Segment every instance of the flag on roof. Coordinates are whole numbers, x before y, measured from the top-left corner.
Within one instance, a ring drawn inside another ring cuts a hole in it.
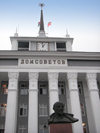
[[[38,26],[40,26],[40,22],[38,22]]]
[[[53,23],[49,22],[48,22],[48,27]]]

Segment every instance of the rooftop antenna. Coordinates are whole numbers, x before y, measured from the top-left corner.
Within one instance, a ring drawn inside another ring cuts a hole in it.
[[[18,37],[18,31],[16,26],[16,31],[14,35],[16,37]]]
[[[68,33],[68,29],[66,29],[66,38],[69,38],[70,36]]]

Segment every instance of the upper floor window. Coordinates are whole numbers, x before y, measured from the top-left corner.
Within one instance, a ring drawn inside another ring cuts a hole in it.
[[[79,95],[82,95],[83,97],[83,86],[81,81],[79,81],[78,84]]]
[[[26,116],[27,116],[27,105],[23,105],[25,104],[21,105],[20,104],[19,111],[19,116],[23,116],[21,117]]]
[[[42,95],[46,95],[47,93],[47,84],[43,83],[39,85],[39,94]]]
[[[19,41],[18,44],[18,50],[21,51],[28,51],[29,49],[29,42]]]
[[[28,93],[28,84],[26,82],[22,82],[20,85],[20,94],[23,95],[27,95]]]
[[[59,91],[59,95],[64,95],[65,93],[65,86],[64,82],[59,82],[58,85]]]
[[[83,103],[80,104],[81,108],[81,112],[82,116],[85,116],[85,108]]]
[[[5,116],[6,112],[6,110],[7,104],[0,104],[0,116]]]
[[[8,82],[6,81],[2,81],[1,86],[3,94],[8,94]]]
[[[57,51],[63,51],[61,52],[66,51],[66,43],[64,42],[58,42],[56,43]]]

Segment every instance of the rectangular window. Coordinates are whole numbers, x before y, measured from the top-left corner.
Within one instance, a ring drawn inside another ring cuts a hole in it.
[[[20,127],[18,133],[26,133],[27,131],[28,130],[24,127]]]
[[[39,107],[39,116],[45,117],[43,116],[48,116],[47,105],[43,104],[40,104]]]
[[[39,133],[48,133],[48,125],[44,124],[45,125],[40,124],[42,125],[39,125]]]
[[[46,95],[47,93],[47,84],[43,83],[44,84],[40,84],[39,87],[39,94],[42,95]]]
[[[19,41],[18,44],[18,50],[21,51],[28,51],[29,49],[29,42]]]
[[[20,92],[21,95],[27,95],[28,93],[28,89],[21,89]]]
[[[100,82],[98,81],[97,80],[97,84],[99,92],[99,99],[100,97]]]
[[[0,104],[0,116],[5,116],[6,114],[6,110],[7,104]]]
[[[27,105],[20,105],[19,112],[19,116],[23,117],[27,116]]]
[[[4,133],[4,129],[0,129],[0,133]]]
[[[64,42],[58,42],[56,43],[57,51],[62,51],[60,52],[66,51],[66,43]]]
[[[26,82],[22,82],[20,85],[20,95],[28,95],[28,84]]]
[[[82,116],[85,116],[85,111],[84,104],[81,103],[81,110]]]
[[[64,95],[65,93],[65,86],[64,82],[60,82],[58,83],[59,95]]]
[[[8,82],[6,81],[2,81],[1,86],[3,94],[8,94]]]

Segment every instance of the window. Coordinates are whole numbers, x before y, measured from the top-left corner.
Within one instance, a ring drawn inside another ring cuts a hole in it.
[[[19,133],[27,133],[27,128],[24,127],[26,126],[20,126],[18,132]]]
[[[20,84],[20,95],[27,95],[28,93],[28,86],[26,82],[24,82]]]
[[[6,110],[7,104],[0,104],[0,116],[5,116],[6,114]]]
[[[59,95],[64,95],[65,93],[65,86],[64,82],[59,82],[58,85],[59,91]]]
[[[99,92],[99,99],[100,97],[100,82],[98,80],[97,84]]]
[[[85,104],[81,103],[81,110],[82,116],[85,116],[85,110],[84,105]]]
[[[6,81],[2,81],[1,85],[3,94],[8,94],[8,82]]]
[[[79,95],[82,95],[83,97],[83,86],[81,81],[79,82],[78,83]]]
[[[66,43],[64,42],[58,42],[56,43],[57,51],[66,51]]]
[[[0,133],[4,133],[4,129],[0,129]]]
[[[48,116],[47,105],[43,104],[40,104],[39,107],[39,116]]]
[[[19,116],[23,116],[21,117],[27,116],[27,105],[20,105],[19,112]]]
[[[39,94],[42,95],[46,95],[47,93],[47,86],[44,82],[43,84],[40,84],[39,87]]]
[[[44,124],[45,125],[39,125],[39,132],[42,133],[47,133],[48,131],[48,125]]]
[[[20,41],[19,43],[18,41],[18,50],[21,51],[28,51],[29,49],[29,42]]]

